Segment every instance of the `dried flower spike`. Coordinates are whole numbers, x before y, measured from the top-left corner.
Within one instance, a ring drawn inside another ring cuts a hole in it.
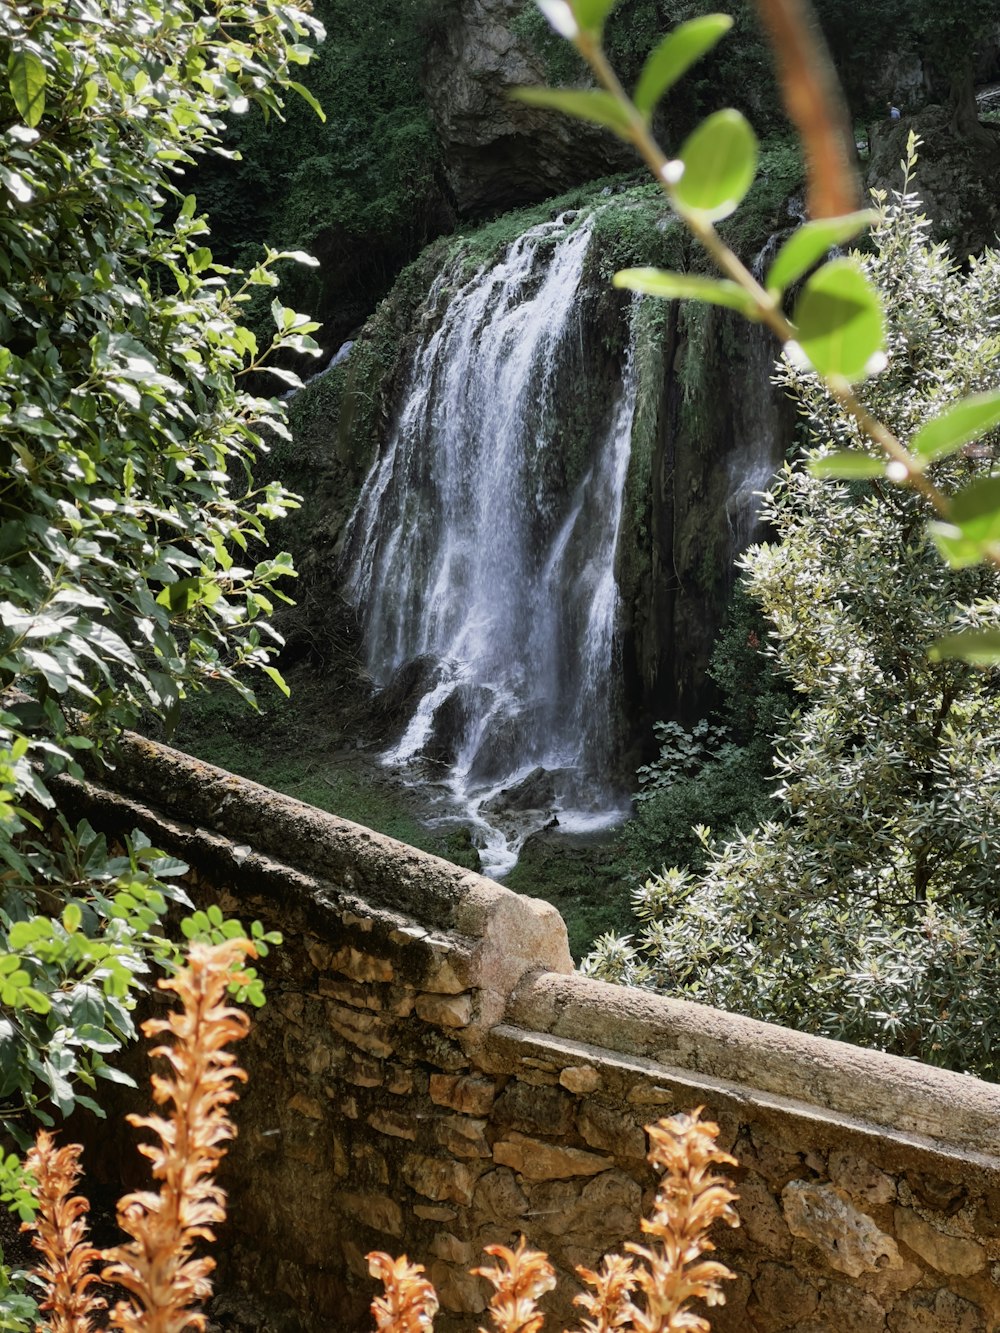
[[[642,1246],[630,1243],[625,1247],[643,1262],[636,1267],[636,1283],[644,1298],[644,1310],[633,1307],[632,1318],[635,1333],[710,1333],[709,1321],[688,1309],[690,1301],[701,1300],[710,1306],[725,1303],[719,1282],[736,1277],[725,1265],[700,1257],[716,1248],[705,1233],[718,1220],[735,1227],[740,1224],[733,1205],[736,1198],[727,1180],[714,1174],[713,1168],[720,1164],[736,1165],[735,1159],[715,1146],[719,1126],[700,1120],[700,1107],[691,1115],[677,1115],[646,1128],[650,1138],[649,1162],[663,1171],[650,1220],[642,1220],[642,1231],[656,1239],[657,1245]]]
[[[582,1333],[612,1333],[630,1328],[633,1308],[630,1297],[637,1283],[632,1260],[626,1256],[612,1254],[606,1255],[600,1269],[595,1272],[578,1266],[577,1271],[583,1281],[595,1289],[594,1294],[584,1292],[574,1298],[574,1303],[581,1306],[589,1317],[582,1320]]]
[[[45,1326],[49,1333],[91,1333],[93,1320],[106,1303],[88,1290],[96,1280],[94,1265],[101,1252],[88,1243],[85,1216],[89,1209],[88,1200],[72,1192],[80,1174],[81,1145],[71,1144],[57,1149],[52,1135],[41,1129],[24,1163],[36,1180],[34,1193],[39,1209],[34,1221],[23,1223],[22,1231],[34,1231],[31,1245],[43,1255],[43,1262],[32,1270],[45,1286],[46,1296],[38,1308],[50,1314]]]
[[[422,1276],[425,1270],[422,1265],[409,1263],[405,1255],[395,1261],[385,1252],[371,1252],[366,1256],[371,1275],[384,1284],[385,1296],[374,1298],[371,1307],[377,1333],[431,1333],[434,1316],[438,1309],[438,1301],[432,1284]]]
[[[118,1224],[132,1240],[105,1253],[107,1265],[102,1277],[125,1288],[135,1299],[118,1303],[111,1315],[110,1325],[127,1333],[183,1333],[205,1329],[205,1317],[197,1309],[211,1294],[210,1274],[215,1260],[193,1254],[196,1241],[214,1239],[214,1227],[225,1219],[225,1196],[213,1176],[235,1132],[226,1108],[238,1097],[233,1083],[246,1077],[225,1045],[246,1035],[249,1024],[245,1014],[225,1003],[228,983],[239,971],[244,955],[255,953],[250,942],[240,938],[215,945],[191,944],[186,966],[172,978],[159,982],[161,988],[176,992],[182,1006],[164,1019],[151,1019],[142,1026],[146,1036],[170,1035],[172,1043],[156,1047],[150,1054],[166,1063],[168,1073],[151,1077],[155,1105],[168,1108],[166,1115],[128,1116],[130,1124],[150,1131],[157,1141],[139,1146],[152,1163],[152,1178],[160,1183],[160,1192],[142,1191],[125,1196],[118,1204]]]
[[[545,1254],[527,1249],[523,1235],[515,1250],[497,1244],[485,1247],[484,1252],[500,1261],[495,1267],[472,1269],[473,1274],[487,1278],[496,1290],[488,1308],[497,1333],[539,1333],[545,1318],[535,1305],[538,1298],[555,1287],[555,1273]],[[488,1333],[480,1328],[479,1333]]]

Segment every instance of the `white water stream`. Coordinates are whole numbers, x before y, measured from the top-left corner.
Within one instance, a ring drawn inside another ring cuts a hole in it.
[[[560,374],[581,375],[579,288],[591,235],[591,224],[561,218],[526,231],[502,261],[458,285],[452,271],[441,274],[427,304],[430,312],[445,306],[440,322],[415,352],[407,393],[394,430],[365,482],[348,531],[346,587],[361,616],[368,667],[380,687],[402,667],[421,658],[423,674],[418,700],[401,738],[384,756],[384,762],[436,783],[444,818],[471,823],[486,873],[501,874],[514,864],[523,837],[557,811],[561,828],[596,827],[621,817],[621,802],[608,783],[615,737],[614,662],[618,596],[614,568],[636,395],[634,356],[626,356],[618,402],[593,440],[579,440],[582,461],[570,486],[554,463],[557,391]],[[533,790],[521,793],[522,818],[505,815],[494,799],[538,768]]]

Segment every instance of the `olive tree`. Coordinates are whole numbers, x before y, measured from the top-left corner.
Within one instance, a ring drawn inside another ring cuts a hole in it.
[[[625,938],[604,937],[586,965],[591,972],[821,1033],[996,1077],[1000,1021],[995,1008],[1000,921],[995,872],[1000,848],[1000,674],[942,654],[931,646],[957,631],[997,627],[1000,574],[993,565],[946,566],[926,530],[926,505],[914,492],[888,483],[872,444],[834,404],[818,378],[786,361],[782,374],[807,420],[812,446],[805,459],[785,468],[768,498],[765,516],[775,538],[752,549],[743,560],[747,587],[770,621],[769,651],[800,699],[776,748],[777,805],[773,819],[721,845],[700,830],[709,855],[703,873],[672,869],[653,877],[635,893],[638,932]],[[963,274],[942,249],[927,246],[915,199],[905,195],[882,213],[865,267],[883,296],[888,318],[888,368],[867,382],[867,404],[897,433],[907,438],[952,400],[999,384],[1000,256],[988,253]],[[935,480],[948,494],[990,475],[996,430],[965,451],[933,465]],[[855,454],[857,481],[826,479],[823,462],[835,453],[840,474],[848,451]]]

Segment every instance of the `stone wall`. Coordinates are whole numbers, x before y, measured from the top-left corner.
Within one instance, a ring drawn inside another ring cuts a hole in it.
[[[721,1254],[739,1274],[712,1320],[716,1333],[794,1329],[803,1333],[984,1333],[1000,1328],[1000,1087],[687,1004],[589,981],[573,973],[561,917],[549,906],[160,746],[133,739],[109,787],[63,783],[63,807],[114,833],[141,826],[158,845],[188,860],[195,896],[283,931],[287,943],[267,960],[269,998],[242,1053],[251,1075],[227,1179],[232,1215],[221,1270],[230,1310],[243,1309],[242,1327],[350,1333],[371,1327],[365,1252],[382,1248],[424,1262],[441,1294],[438,1333],[474,1333],[485,1305],[484,1283],[466,1273],[485,1243],[526,1237],[549,1252],[564,1277],[546,1327],[575,1327],[573,1268],[634,1237],[652,1191],[642,1125],[662,1115],[703,1104],[722,1127],[721,1143],[738,1157],[741,1228],[718,1235]]]

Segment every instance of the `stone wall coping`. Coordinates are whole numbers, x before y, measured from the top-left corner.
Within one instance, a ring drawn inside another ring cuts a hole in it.
[[[550,903],[516,894],[492,880],[193,757],[181,751],[131,732],[120,741],[114,771],[97,774],[89,785],[95,796],[102,785],[128,797],[141,797],[151,811],[219,835],[234,844],[339,887],[377,908],[404,914],[433,929],[454,931],[484,943],[499,953],[523,958],[524,966],[568,973],[574,968],[561,915]]]
[[[805,1105],[966,1159],[973,1153],[994,1169],[1000,1168],[1000,1085],[891,1055],[773,1025],[697,1004],[573,975],[538,973],[526,978],[508,1006],[505,1022],[555,1041],[570,1041],[614,1055],[638,1057],[670,1071],[684,1072]]]
[[[554,1068],[592,1068],[599,1072],[601,1085],[612,1094],[629,1087],[635,1113],[648,1122],[679,1109],[688,1110],[698,1105],[710,1105],[716,1115],[726,1106],[746,1115],[811,1125],[809,1142],[820,1142],[823,1138],[839,1143],[846,1137],[868,1141],[868,1154],[884,1161],[889,1146],[893,1156],[926,1171],[932,1158],[939,1173],[950,1179],[962,1179],[984,1173],[1000,1177],[1000,1147],[990,1152],[988,1140],[974,1148],[885,1125],[872,1118],[880,1109],[873,1105],[868,1116],[853,1115],[794,1096],[778,1094],[753,1086],[584,1042],[560,1038],[506,1022],[493,1027],[483,1054],[488,1063],[491,1053],[506,1067],[514,1051],[522,1058]]]
[[[85,785],[61,778],[65,793],[87,813],[111,805],[116,826],[124,831],[123,818],[164,833],[184,827],[180,853],[195,861],[200,843],[218,863],[220,846],[235,869],[268,863],[267,891],[274,893],[283,865],[308,893],[335,893],[371,907],[376,917],[411,920],[420,931],[464,936],[473,946],[469,983],[480,988],[479,1039],[500,1025],[529,1032],[556,1048],[567,1041],[597,1051],[604,1060],[639,1058],[675,1080],[694,1080],[735,1097],[771,1097],[870,1129],[958,1158],[975,1157],[994,1170],[1000,1162],[1000,1086],[934,1067],[679,1000],[596,981],[574,972],[561,916],[549,903],[515,894],[491,880],[148,739],[129,734],[123,742],[115,771]]]

